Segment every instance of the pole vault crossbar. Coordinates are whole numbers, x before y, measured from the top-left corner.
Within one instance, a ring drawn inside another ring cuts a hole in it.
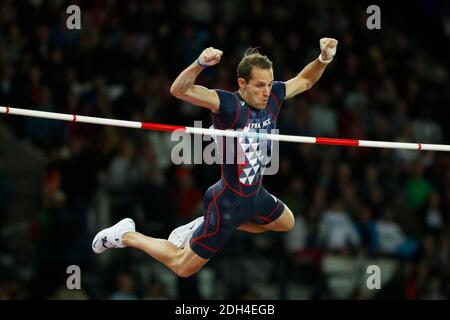
[[[111,126],[141,129],[153,131],[180,132],[216,136],[235,137],[256,137],[269,140],[299,143],[303,143],[340,146],[381,148],[402,149],[440,151],[450,151],[450,145],[395,142],[345,139],[286,135],[267,133],[259,133],[235,130],[226,130],[212,129],[153,123],[121,120],[105,118],[76,115],[17,108],[13,108],[6,106],[0,106],[0,113],[6,114],[66,121]]]

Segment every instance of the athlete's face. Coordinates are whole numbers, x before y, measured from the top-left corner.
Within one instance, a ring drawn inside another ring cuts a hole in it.
[[[239,78],[238,81],[240,89],[241,94],[248,104],[258,109],[263,109],[266,107],[270,94],[272,88],[273,78],[273,69],[263,69],[254,67],[251,72],[251,79],[247,82],[244,78]]]

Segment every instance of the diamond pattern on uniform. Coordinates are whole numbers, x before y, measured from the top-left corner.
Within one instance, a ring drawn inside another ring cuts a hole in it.
[[[241,143],[242,148],[245,153],[248,149],[249,149],[250,145],[249,143],[245,143],[245,141]]]
[[[250,164],[252,167],[255,166],[258,160],[258,157],[255,156],[254,158],[249,160]]]
[[[251,184],[257,179],[261,176],[261,170],[267,162],[266,157],[261,155],[265,154],[261,150],[260,137],[239,137],[239,142],[246,159],[244,168],[240,173],[239,179],[241,183],[246,184]],[[245,127],[244,132],[256,132],[255,130],[246,128]],[[267,141],[264,141],[264,145],[267,146]]]

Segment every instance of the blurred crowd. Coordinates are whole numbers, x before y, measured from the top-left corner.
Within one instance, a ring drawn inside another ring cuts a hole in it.
[[[303,298],[291,293],[290,284],[312,288],[304,298],[333,298],[325,261],[331,257],[347,261],[387,259],[396,263],[395,271],[373,298],[424,299],[450,299],[450,158],[447,153],[386,149],[363,149],[295,144],[280,144],[280,169],[276,176],[265,176],[264,186],[289,206],[296,216],[296,227],[291,233],[250,235],[238,232],[200,274],[189,279],[174,279],[147,255],[121,249],[102,259],[91,252],[90,241],[99,228],[129,216],[136,220],[139,232],[165,238],[173,228],[201,214],[201,199],[208,186],[220,179],[219,166],[172,164],[170,134],[14,116],[0,116],[0,128],[16,140],[11,147],[30,146],[36,158],[30,156],[28,167],[43,159],[35,175],[19,176],[27,159],[10,158],[13,151],[0,142],[0,298],[45,298],[150,299],[185,298]],[[0,105],[89,116],[193,126],[194,121],[202,121],[203,128],[212,125],[207,111],[178,101],[168,93],[172,80],[208,46],[225,51],[220,64],[201,73],[198,82],[208,87],[237,91],[235,70],[245,48],[256,46],[274,62],[275,80],[288,80],[319,55],[319,38],[326,36],[339,39],[337,55],[313,89],[284,103],[277,126],[282,134],[444,144],[450,143],[447,111],[450,104],[449,70],[450,36],[450,6],[440,1],[413,1],[402,12],[390,4],[382,5],[381,31],[366,28],[366,3],[345,1],[210,1],[206,0],[152,1],[48,1],[32,0],[0,2]],[[74,264],[82,267],[83,290],[65,290],[66,267]],[[66,7],[76,3],[81,9],[81,30],[68,30]],[[33,201],[13,195],[31,179],[39,182],[28,190],[39,197]],[[267,273],[251,279],[232,270],[253,270],[259,266]],[[31,210],[15,215],[16,202],[28,202]],[[356,288],[342,298],[365,298]]]

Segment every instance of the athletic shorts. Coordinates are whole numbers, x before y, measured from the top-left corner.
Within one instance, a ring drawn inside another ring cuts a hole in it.
[[[196,254],[205,259],[209,259],[223,246],[230,235],[243,223],[248,221],[263,225],[274,221],[281,216],[285,207],[284,203],[272,195],[261,185],[259,190],[252,197],[243,197],[237,194],[226,186],[221,179],[216,184],[210,187],[205,193],[203,200],[203,209],[204,221],[195,231],[190,241],[191,248]]]

